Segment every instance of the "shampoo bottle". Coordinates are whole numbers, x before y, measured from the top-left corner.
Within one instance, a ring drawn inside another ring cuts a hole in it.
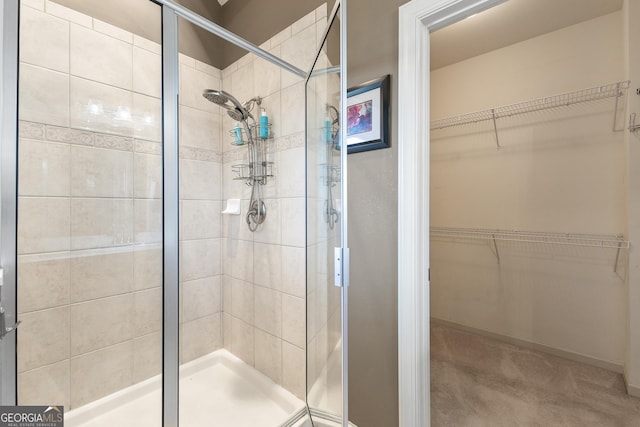
[[[265,110],[266,109],[262,109],[260,120],[259,130],[260,136],[261,139],[265,139],[269,138],[269,123],[267,114]]]
[[[325,138],[325,142],[327,143],[331,143],[332,137],[332,128],[331,121],[328,115],[327,117],[326,115],[324,124]]]
[[[243,145],[242,132],[242,131],[239,125],[237,124],[236,123],[234,130],[235,137],[235,141],[236,145]]]

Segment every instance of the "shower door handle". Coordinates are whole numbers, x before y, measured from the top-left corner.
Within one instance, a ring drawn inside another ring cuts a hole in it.
[[[5,310],[0,301],[0,341],[9,333],[15,330],[21,322],[20,321],[16,322],[13,326],[9,327],[6,326]],[[3,285],[3,270],[4,269],[0,268],[0,290]]]

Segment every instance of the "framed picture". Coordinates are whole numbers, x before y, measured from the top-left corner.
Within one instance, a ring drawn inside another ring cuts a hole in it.
[[[380,78],[349,89],[347,95],[347,154],[389,147],[389,97],[390,75]]]

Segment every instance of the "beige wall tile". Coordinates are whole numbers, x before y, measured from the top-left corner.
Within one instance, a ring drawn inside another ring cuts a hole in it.
[[[69,359],[64,361],[18,374],[18,405],[61,405],[68,409],[70,402],[70,395],[69,384],[70,380],[69,369]]]
[[[224,274],[228,275],[234,278],[250,282],[252,282],[254,278],[253,261],[253,244],[251,241],[241,240],[226,239],[223,253],[225,261],[224,270]]]
[[[70,409],[73,409],[119,390],[132,384],[133,374],[133,341],[128,341],[113,346],[107,347],[91,353],[72,358],[70,366],[71,390],[71,398]]]
[[[255,322],[255,326],[269,333],[278,337],[282,337],[282,295],[279,291],[275,291],[267,288],[256,286],[254,290],[255,300],[254,314]]]
[[[220,107],[204,98],[202,94],[205,89],[211,89],[215,90],[220,89],[221,82],[220,79],[206,72],[184,65],[180,67],[180,103],[185,106],[215,114],[220,116]],[[203,64],[201,62],[197,61],[196,64]]]
[[[28,7],[22,7],[20,13],[20,25],[22,30],[20,34],[20,61],[27,63],[62,72],[69,72],[69,23],[63,20]]]
[[[220,237],[221,225],[221,215],[222,207],[220,201],[194,200],[184,200],[182,203],[182,214],[180,219],[181,231],[181,236],[184,240],[200,238],[216,238]]]
[[[180,181],[182,199],[220,200],[221,193],[220,184],[221,177],[220,164],[216,162],[208,162],[182,159],[181,162],[181,183]]]
[[[34,198],[20,197],[18,203],[18,254],[65,251],[70,249],[70,199],[54,198]]]
[[[134,137],[141,139],[159,142],[162,140],[162,105],[161,100],[150,96],[133,93],[133,119]]]
[[[264,221],[253,234],[254,241],[275,244],[279,244],[281,241],[281,224],[280,199],[265,199],[262,200],[265,203],[267,211],[267,216]]]
[[[120,28],[94,18],[93,21],[93,29],[103,34],[113,37],[129,44],[133,44],[133,35],[131,32],[124,30]]]
[[[191,240],[182,242],[182,279],[185,281],[198,279],[221,274],[220,239],[204,239],[200,240]]]
[[[207,278],[184,282],[183,286],[182,303],[182,320],[186,322],[217,313],[221,312],[221,276],[214,276]]]
[[[21,196],[70,196],[70,150],[69,145],[24,139],[19,140],[19,164],[18,191]]]
[[[305,243],[305,231],[306,227],[305,208],[305,199],[303,198],[280,199],[282,234],[282,244],[284,245],[300,247],[304,247]]]
[[[34,122],[64,126],[68,126],[70,122],[69,92],[70,82],[69,75],[25,64],[20,65],[19,104],[19,119]]]
[[[26,6],[42,11],[46,10],[45,9],[45,0],[24,0],[21,2],[21,6]]]
[[[71,194],[76,197],[131,197],[133,193],[133,153],[125,151],[79,146],[73,145],[71,149]]]
[[[133,336],[137,337],[162,330],[162,312],[163,306],[162,289],[159,287],[151,289],[135,292],[133,295],[134,304],[133,311]]]
[[[133,330],[132,324],[133,308],[133,298],[131,294],[123,295],[85,302],[71,306],[71,355],[75,356],[129,340],[132,338]]]
[[[304,85],[301,81],[283,89],[281,93],[281,111],[283,112],[280,127],[280,136],[284,136],[300,132],[304,132],[305,128],[305,96]]]
[[[223,319],[223,334],[224,348],[231,352],[232,340],[232,327],[233,319],[231,315],[224,313],[222,317]]]
[[[201,61],[197,60],[195,61],[196,69],[196,70],[201,71],[209,75],[218,79],[219,81],[221,78],[221,71],[213,66]]]
[[[292,33],[294,37],[300,32],[312,25],[315,24],[316,18],[316,11],[314,10],[296,21],[291,25]]]
[[[278,170],[279,174],[278,178],[278,195],[283,198],[296,197],[305,197],[305,148],[296,148],[279,152],[277,161],[279,166]],[[337,187],[334,191],[335,195],[339,194],[339,190]]]
[[[243,103],[252,98],[259,95],[254,88],[254,75],[253,60],[254,54],[244,56],[246,57],[244,64],[239,62],[237,70],[232,74],[231,81],[231,93],[239,102]]]
[[[305,286],[306,282],[305,269],[296,267],[305,265],[306,263],[305,248],[282,246],[282,291],[288,294],[302,298],[305,298]]]
[[[135,290],[146,289],[161,286],[163,282],[162,273],[163,257],[162,248],[158,245],[144,245],[134,247],[133,257],[134,261],[134,273],[133,277]]]
[[[134,348],[133,359],[133,381],[136,383],[157,375],[162,373],[162,336],[161,332],[157,332],[134,339],[133,344]],[[161,401],[158,401],[158,405],[161,405]]]
[[[181,146],[194,147],[218,152],[221,150],[220,141],[220,116],[210,112],[200,110],[185,106],[180,106],[180,142]]]
[[[21,322],[17,345],[17,362],[18,372],[23,372],[61,361],[69,357],[69,307],[60,307],[51,309],[24,314],[20,316]]]
[[[93,20],[90,16],[81,13],[74,10],[58,4],[51,0],[46,0],[46,12],[51,15],[64,19],[89,28],[92,26]]]
[[[223,347],[222,333],[221,313],[217,313],[191,321],[183,323],[181,327],[182,334],[181,345],[181,364],[207,354]]]
[[[158,155],[135,153],[134,158],[134,197],[139,198],[162,198],[162,157]]]
[[[73,249],[97,248],[118,246],[126,244],[132,244],[134,240],[134,204],[132,199],[71,199],[71,244]]]
[[[162,200],[156,199],[136,199],[134,202],[135,218],[135,243],[162,243],[162,232],[163,204]]]
[[[238,357],[251,366],[254,366],[254,327],[250,324],[247,323],[233,316],[232,321],[231,344],[231,351]]]
[[[18,312],[23,313],[61,306],[69,303],[70,273],[70,267],[69,252],[63,252],[46,257],[32,256],[18,256]]]
[[[287,341],[299,347],[305,348],[306,320],[305,300],[304,299],[284,294],[282,297],[282,338]]]
[[[161,55],[162,52],[160,44],[134,34],[134,45],[142,48],[158,55]]]
[[[282,342],[282,364],[283,368],[282,377],[282,386],[301,399],[305,399],[305,351],[285,341]]]
[[[255,368],[269,377],[278,384],[281,384],[282,378],[282,340],[256,328],[255,331]]]
[[[225,275],[221,276],[222,286],[222,308],[223,312],[230,314],[232,311],[232,278],[228,276]]]
[[[256,242],[254,245],[254,280],[255,284],[277,290],[282,289],[282,265],[281,246],[277,245],[260,243]],[[301,264],[296,264],[297,268],[301,267]]]
[[[231,285],[231,314],[235,317],[249,324],[253,324],[254,320],[254,306],[255,302],[254,291],[254,284],[235,279],[230,279]]]
[[[70,125],[75,128],[85,129],[125,136],[133,136],[133,93],[116,87],[76,77],[71,77],[70,86]]]
[[[70,25],[70,71],[72,75],[125,89],[132,90],[132,44],[75,24]]]
[[[127,293],[133,289],[133,266],[134,254],[130,248],[123,251],[108,253],[101,251],[77,251],[71,252],[70,269],[70,298],[72,303],[80,302]]]
[[[261,58],[255,58],[254,63],[254,89],[259,97],[265,97],[274,93],[280,90],[280,80],[281,72],[279,67]]]
[[[133,49],[133,90],[138,93],[160,98],[162,93],[162,81],[161,83],[162,68],[161,55],[153,52],[145,48],[134,46]]]

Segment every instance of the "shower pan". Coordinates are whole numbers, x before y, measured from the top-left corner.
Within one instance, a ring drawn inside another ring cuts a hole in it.
[[[0,298],[6,327],[20,322],[20,328],[3,333],[0,342],[0,402],[4,405],[60,406],[68,426],[136,425],[189,427],[203,424],[270,427],[305,424],[348,426],[346,375],[346,280],[348,276],[344,175],[346,156],[337,146],[346,87],[343,71],[345,35],[344,0],[322,4],[285,29],[289,37],[272,37],[259,47],[171,0],[134,0],[123,6],[104,4],[98,12],[84,3],[75,10],[53,0],[31,1],[5,0],[0,7],[4,50],[2,57],[2,227],[0,236],[3,276]],[[218,69],[200,57],[202,39],[187,37],[197,31],[248,51],[245,56]],[[226,199],[241,199],[243,216],[221,214],[223,203]],[[274,120],[261,132],[260,112],[264,108]],[[333,106],[330,141],[326,137],[327,104]]]

